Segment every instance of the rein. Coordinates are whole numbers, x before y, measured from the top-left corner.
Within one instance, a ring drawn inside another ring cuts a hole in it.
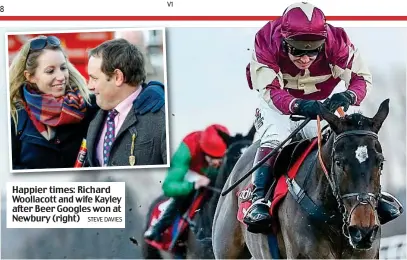
[[[328,181],[334,195],[337,201],[339,210],[342,214],[343,222],[342,228],[342,232],[345,237],[350,238],[346,228],[350,223],[350,219],[353,212],[360,204],[364,205],[369,204],[375,211],[375,208],[372,204],[372,199],[376,201],[379,199],[380,193],[376,194],[370,193],[360,193],[354,192],[345,194],[341,196],[339,190],[339,188],[334,181],[333,177],[331,178],[327,169],[323,161],[321,152],[322,146],[321,121],[319,116],[317,116],[317,123],[318,153],[318,157],[320,164],[325,176]],[[352,131],[347,131],[335,136],[332,152],[331,159],[331,173],[334,174],[334,161],[333,154],[334,156],[335,147],[337,142],[344,137],[356,135],[371,136],[378,140],[378,135],[372,131],[362,130],[350,130]],[[347,199],[356,197],[358,203],[352,207],[349,213],[348,213],[344,204],[343,199]],[[338,108],[337,110],[341,117],[346,116],[342,108]]]
[[[331,187],[335,194],[335,192],[334,185],[332,181],[329,176],[329,174],[323,161],[322,156],[321,150],[322,148],[322,141],[321,120],[319,114],[317,117],[317,129],[318,147],[318,158],[323,171]],[[341,107],[340,106],[337,110],[341,117],[345,117],[345,113]]]

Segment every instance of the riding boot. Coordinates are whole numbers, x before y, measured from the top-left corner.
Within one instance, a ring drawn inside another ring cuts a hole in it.
[[[252,204],[249,208],[243,220],[244,223],[248,225],[247,228],[248,231],[254,233],[261,233],[265,231],[265,227],[270,226],[272,217],[269,212],[271,202],[265,202],[264,199],[266,192],[265,187],[269,180],[269,176],[271,175],[271,178],[274,178],[271,169],[274,163],[274,156],[268,160],[253,173],[252,178],[252,183],[254,187],[252,198]],[[265,147],[261,147],[257,149],[255,160],[254,166],[273,150],[270,148]]]
[[[175,198],[171,198],[170,200],[171,200],[169,204],[164,211],[155,224],[149,227],[149,228],[144,234],[144,238],[149,240],[153,240],[157,242],[160,242],[162,233],[171,225],[175,218],[178,211],[178,203]]]
[[[402,214],[404,210],[403,207],[399,201],[392,195],[386,192],[382,192],[378,204],[378,210],[377,208],[379,219],[382,226],[384,224],[395,219]]]

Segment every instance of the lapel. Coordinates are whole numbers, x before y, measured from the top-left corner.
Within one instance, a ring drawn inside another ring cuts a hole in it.
[[[103,124],[105,120],[107,113],[108,112],[101,109],[100,108],[95,117],[92,121],[90,125],[88,133],[87,138],[89,161],[93,164],[99,165],[97,164],[95,159],[96,151],[96,145],[97,145],[96,141],[99,140],[99,134],[100,132],[103,128]]]
[[[121,135],[130,127],[134,125],[138,120],[133,107],[132,108],[127,115],[119,131],[116,136],[115,140],[118,140]]]

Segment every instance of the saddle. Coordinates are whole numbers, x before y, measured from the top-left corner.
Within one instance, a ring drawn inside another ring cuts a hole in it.
[[[277,154],[273,169],[273,173],[276,179],[280,178],[284,174],[288,172],[288,171],[309,146],[314,138],[308,139],[303,139],[297,138],[292,140],[289,144],[283,147],[281,151]]]
[[[271,196],[271,205],[270,214],[272,214],[277,207],[282,198],[284,198],[288,191],[287,183],[282,175],[289,175],[290,178],[294,178],[305,157],[317,148],[317,138],[303,139],[295,137],[289,144],[282,148],[280,152],[276,155],[276,159],[272,169],[270,169],[274,176],[277,183],[274,192]],[[245,213],[252,203],[250,199],[254,188],[252,183],[249,183],[248,185],[239,190],[236,194],[239,200],[239,206],[237,216],[238,220],[243,223],[243,218]],[[323,143],[329,135],[329,133],[323,135]],[[266,190],[268,190],[270,183],[266,185]]]

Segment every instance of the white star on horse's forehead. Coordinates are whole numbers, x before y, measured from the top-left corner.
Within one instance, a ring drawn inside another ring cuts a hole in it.
[[[359,162],[360,163],[361,163],[367,160],[368,156],[368,153],[367,146],[359,146],[356,150],[355,152],[356,158]]]
[[[289,6],[286,10],[286,12],[287,12],[292,9],[299,7],[304,13],[307,17],[309,21],[311,21],[313,13],[315,7],[312,5],[305,2],[301,2],[299,3],[295,3]]]

